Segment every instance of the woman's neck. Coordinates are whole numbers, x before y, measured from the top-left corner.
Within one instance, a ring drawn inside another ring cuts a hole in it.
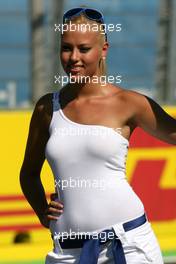
[[[106,84],[102,86],[101,83],[92,83],[86,82],[88,83],[68,83],[65,88],[68,89],[69,89],[69,93],[73,95],[74,97],[78,99],[85,98],[95,97],[102,96],[108,93],[104,90],[106,90]]]

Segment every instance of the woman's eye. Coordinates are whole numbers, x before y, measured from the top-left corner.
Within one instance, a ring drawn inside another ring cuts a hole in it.
[[[69,46],[62,46],[62,51],[70,51],[71,50]]]
[[[90,50],[90,48],[80,48],[80,51],[84,53]]]

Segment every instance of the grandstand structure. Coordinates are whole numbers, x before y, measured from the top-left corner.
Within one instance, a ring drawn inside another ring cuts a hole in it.
[[[28,108],[32,106],[40,96],[49,91],[58,89],[59,83],[55,84],[54,75],[64,75],[59,60],[59,32],[54,32],[54,23],[61,23],[61,16],[62,10],[67,10],[68,8],[80,5],[80,0],[69,1],[71,0],[54,1],[40,0],[34,1],[24,0],[22,4],[20,0],[8,1],[2,0],[0,3],[1,22],[2,26],[0,30],[2,37],[0,41],[0,65],[1,69],[0,74],[0,108]],[[122,28],[121,32],[108,32],[108,39],[111,44],[107,60],[108,68],[108,74],[115,76],[120,75],[122,80],[120,84],[123,88],[138,90],[160,100],[169,102],[175,93],[173,88],[175,84],[173,76],[175,59],[174,51],[175,35],[171,34],[173,37],[167,41],[174,45],[167,45],[171,50],[170,60],[164,54],[162,47],[164,39],[162,31],[167,29],[167,19],[163,22],[159,12],[160,8],[160,0],[148,2],[144,0],[132,4],[131,1],[112,0],[110,6],[108,1],[103,2],[99,0],[93,1],[82,0],[81,4],[100,9],[105,14],[105,22],[108,24],[121,24]],[[164,72],[164,65],[168,60],[170,61],[168,74],[170,82],[170,86],[162,88]],[[174,8],[171,7],[173,13],[168,15],[173,18],[170,24],[172,28],[175,23],[175,18],[173,10],[175,10],[175,1],[164,1],[174,4]],[[13,91],[9,91],[9,84],[13,83]],[[170,96],[160,96],[164,91]]]

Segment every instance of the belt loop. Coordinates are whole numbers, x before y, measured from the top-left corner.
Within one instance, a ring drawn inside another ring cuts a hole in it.
[[[125,231],[123,227],[123,224],[116,224],[112,226],[112,230],[113,229],[116,236],[121,240],[122,244],[126,242],[126,235]]]

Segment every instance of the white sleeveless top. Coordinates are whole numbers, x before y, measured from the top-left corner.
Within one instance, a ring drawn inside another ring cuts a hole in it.
[[[52,233],[67,232],[89,232],[100,231],[114,224],[130,221],[144,213],[144,208],[142,203],[129,184],[126,179],[125,166],[129,143],[127,139],[122,136],[118,131],[108,127],[100,125],[90,125],[80,124],[72,121],[66,117],[61,108],[59,102],[59,91],[53,94],[53,114],[49,129],[50,137],[47,143],[45,151],[45,155],[54,175],[55,185],[55,189],[59,194],[59,199],[64,203],[64,211],[57,221],[50,221],[50,228]]]

